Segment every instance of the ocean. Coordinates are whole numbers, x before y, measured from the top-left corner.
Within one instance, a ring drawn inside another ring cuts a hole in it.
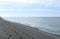
[[[40,30],[46,31],[46,32],[58,35],[60,35],[60,17],[3,17],[4,19],[15,22],[27,25],[33,27],[34,27]]]

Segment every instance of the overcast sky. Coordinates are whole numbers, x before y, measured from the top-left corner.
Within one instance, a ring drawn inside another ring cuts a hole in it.
[[[5,17],[60,17],[60,0],[0,0],[0,16]]]

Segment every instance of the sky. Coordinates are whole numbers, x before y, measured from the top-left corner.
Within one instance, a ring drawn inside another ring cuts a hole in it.
[[[60,0],[0,0],[0,16],[3,17],[60,17]]]

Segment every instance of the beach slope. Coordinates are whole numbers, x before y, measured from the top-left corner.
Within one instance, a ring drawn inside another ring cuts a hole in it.
[[[27,26],[28,25],[20,24],[8,21],[5,20],[0,18],[0,39],[60,39],[60,36],[55,35],[45,32],[41,30],[39,30],[35,28]]]

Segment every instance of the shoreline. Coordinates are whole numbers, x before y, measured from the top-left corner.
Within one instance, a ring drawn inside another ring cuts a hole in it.
[[[41,28],[37,30],[41,30],[48,33],[58,35],[59,37],[60,33],[58,33],[54,31],[49,30],[47,29]]]
[[[7,38],[7,39],[10,39],[11,38],[11,39],[60,39],[60,36],[54,35],[54,34],[50,34],[50,33],[41,30],[39,30],[35,28],[23,24],[19,24],[19,23],[11,22],[11,21],[1,20],[0,22],[1,22],[0,25],[3,25],[1,27],[3,27],[3,29],[0,30],[0,34],[2,34],[0,35],[1,38]],[[3,33],[2,33],[3,30]],[[2,37],[1,36],[2,35]],[[4,34],[3,34],[4,33]]]

